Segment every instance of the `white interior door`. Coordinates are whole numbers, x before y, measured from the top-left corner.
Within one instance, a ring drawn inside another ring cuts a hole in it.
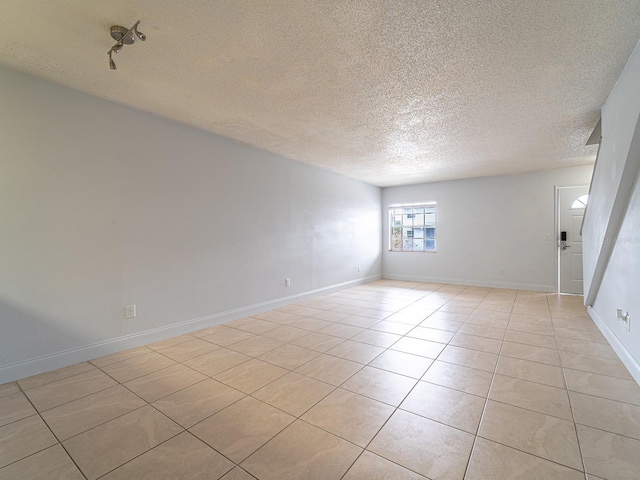
[[[572,187],[558,187],[558,231],[557,235],[558,243],[559,273],[559,289],[560,293],[583,294],[582,237],[580,233],[587,200],[589,186],[576,186]]]

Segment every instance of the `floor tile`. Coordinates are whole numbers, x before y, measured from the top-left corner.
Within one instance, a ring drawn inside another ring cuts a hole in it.
[[[383,458],[368,451],[364,451],[347,473],[342,480],[429,480],[424,477],[401,466],[391,462]]]
[[[96,479],[132,459],[183,431],[181,427],[150,406],[146,406],[62,442],[65,448],[89,480]]]
[[[252,317],[261,319],[285,325],[301,318],[302,316],[276,310],[271,310],[273,311],[269,311],[254,315]]]
[[[348,325],[360,328],[368,329],[379,322],[381,320],[375,319],[377,318],[364,317],[357,315],[350,315],[336,322],[341,324]]]
[[[257,357],[273,350],[285,344],[278,340],[258,335],[253,337],[252,337],[233,344],[228,347],[231,350],[253,357]]]
[[[239,467],[235,467],[234,469],[221,478],[221,480],[255,480],[255,478]]]
[[[183,365],[178,364],[135,379],[124,384],[124,386],[146,401],[150,403],[207,378],[205,375]]]
[[[542,363],[550,365],[561,366],[560,355],[558,350],[536,346],[510,342],[505,341],[501,351],[501,355]]]
[[[200,339],[193,338],[192,340],[157,350],[157,352],[178,362],[183,362],[187,360],[220,348],[219,346]]]
[[[250,394],[289,372],[282,368],[259,360],[253,359],[214,376],[215,379],[246,394]]]
[[[221,348],[211,352],[183,362],[187,366],[208,376],[213,376],[250,360],[252,357],[225,348]]]
[[[285,412],[297,417],[301,415],[336,388],[334,386],[294,372],[291,372],[284,376],[255,392],[253,396],[258,399]]]
[[[243,393],[217,381],[208,379],[163,398],[153,403],[154,407],[185,428],[190,427],[228,406],[245,397]]]
[[[319,356],[296,369],[296,372],[336,386],[340,385],[362,368],[362,364],[339,358],[323,354]]]
[[[368,448],[372,452],[403,466],[428,478],[435,479],[462,479],[470,455],[474,436],[456,429],[398,409],[374,439]],[[420,448],[414,447],[420,444]]]
[[[539,383],[555,387],[564,388],[565,384],[562,368],[530,361],[503,356],[499,360],[496,370],[496,374],[503,375]]]
[[[640,406],[633,405],[575,392],[570,392],[571,403],[576,423],[618,434],[634,438],[640,441]]]
[[[581,448],[587,472],[611,480],[624,480],[637,478],[640,470],[640,440],[630,438],[580,425],[578,425],[577,430]]]
[[[217,480],[233,468],[234,464],[189,433],[185,432],[170,439],[104,476],[102,480],[173,480],[177,479],[186,480],[197,480],[205,478],[213,480]]]
[[[0,397],[13,394],[18,393],[21,391],[16,382],[11,382],[0,385]]]
[[[635,405],[640,405],[640,386],[633,381],[624,379],[564,368],[567,385],[569,390],[581,393],[597,396]]]
[[[476,435],[485,403],[485,398],[469,394],[423,381],[418,383],[402,403],[399,408]]]
[[[458,333],[463,333],[469,335],[473,335],[479,337],[483,337],[497,340],[501,341],[505,338],[506,328],[501,328],[475,324],[467,323],[458,330]]]
[[[430,328],[422,326],[418,326],[405,335],[409,337],[441,343],[448,343],[456,333],[434,328]]]
[[[386,350],[368,365],[414,378],[418,378],[422,377],[434,360],[428,358],[392,350]]]
[[[298,420],[291,425],[242,463],[242,467],[250,473],[261,480],[294,480],[298,479],[313,480],[339,480],[350,467],[363,450],[350,443],[304,422]]]
[[[488,372],[459,365],[436,361],[429,369],[422,378],[422,380],[439,385],[451,388],[483,397],[487,396],[493,375]]]
[[[344,439],[363,447],[367,445],[394,411],[393,407],[366,397],[341,389],[337,389],[317,404],[302,416],[303,420]]]
[[[564,419],[569,421],[573,421],[569,399],[566,389],[554,387],[510,377],[499,375],[495,375],[489,395],[489,399],[527,409]]]
[[[600,343],[590,342],[559,337],[557,340],[559,350],[564,351],[601,357],[613,359],[618,359],[617,355],[609,345]]]
[[[415,328],[414,326],[400,323],[383,320],[378,322],[370,327],[369,329],[397,335],[405,335],[410,331]]]
[[[351,338],[351,340],[363,343],[380,347],[387,348],[394,344],[398,340],[402,337],[399,335],[393,334],[376,330],[366,330]]]
[[[245,459],[295,420],[294,417],[251,397],[246,397],[241,400],[192,427],[189,431],[234,462],[238,463]]]
[[[266,362],[289,370],[293,370],[320,355],[320,352],[319,352],[290,344],[286,344],[260,356],[259,359]]]
[[[82,397],[108,388],[117,385],[117,382],[100,370],[95,369],[90,371],[69,377],[24,391],[28,398],[39,411],[47,410]]]
[[[91,363],[99,368],[133,358],[139,356],[147,354],[153,351],[145,346],[141,346],[143,347],[139,347],[108,355],[95,359],[91,360],[90,364]]]
[[[510,317],[510,322],[528,323],[532,324],[547,325],[553,325],[552,321],[551,321],[550,317],[543,317],[513,313],[512,313]]]
[[[504,340],[507,342],[517,343],[534,346],[553,349],[557,349],[556,338],[545,335],[541,335],[533,333],[521,332],[512,330],[508,330],[505,335]]]
[[[335,356],[356,362],[366,364],[373,360],[384,351],[384,348],[349,340],[346,341],[327,351],[326,354]]]
[[[34,415],[0,427],[0,468],[19,460],[51,446],[58,442],[46,425],[38,415]]]
[[[584,480],[584,474],[581,472],[497,443],[478,437],[473,449],[465,480],[487,480],[498,479],[531,480],[543,479],[548,480]]]
[[[400,351],[407,353],[421,356],[434,359],[438,357],[445,347],[445,344],[430,341],[407,337],[405,336],[391,347],[392,350]]]
[[[254,336],[252,333],[232,328],[226,327],[217,330],[213,333],[199,338],[205,341],[209,342],[222,347],[227,347],[243,340],[245,340]]]
[[[308,330],[306,330],[288,325],[284,325],[272,330],[265,332],[262,336],[270,338],[275,339],[282,342],[287,343],[296,339],[304,336],[310,333]]]
[[[18,479],[23,480],[84,480],[84,476],[80,472],[59,443],[53,446],[34,454],[0,469],[0,480],[14,480]]]
[[[597,331],[568,328],[556,327],[554,330],[555,334],[559,337],[570,339],[606,344],[608,345],[607,339],[603,336],[601,332]]]
[[[583,469],[574,424],[564,420],[535,412],[489,400],[484,413],[478,435],[484,438],[533,454],[578,470]]]
[[[178,345],[179,344],[188,342],[194,340],[196,337],[187,334],[179,336],[170,338],[151,344],[147,345],[147,347],[155,351]]]
[[[276,323],[251,317],[248,317],[241,319],[230,322],[226,324],[230,327],[236,328],[247,332],[256,335],[261,335],[261,334],[276,328],[281,325]]]
[[[448,344],[455,346],[481,351],[494,354],[499,354],[501,350],[503,342],[500,340],[461,333],[457,333]]]
[[[416,380],[411,378],[383,370],[367,366],[354,375],[340,387],[342,388],[368,397],[394,406],[398,406],[417,382]]]
[[[144,406],[145,402],[121,385],[115,386],[43,412],[42,417],[60,441],[64,440]]]
[[[344,341],[345,339],[316,332],[313,332],[305,336],[292,341],[290,344],[313,350],[322,353],[338,345]]]
[[[326,327],[330,325],[334,322],[347,315],[336,312],[321,311],[323,312],[316,314],[315,313],[313,318],[309,317],[304,317],[289,324],[290,326],[309,331],[315,331]]]
[[[318,331],[318,333],[329,335],[345,339],[349,339],[360,333],[365,329],[349,325],[339,324],[333,324]]]
[[[22,379],[17,382],[23,390],[30,389],[75,375],[93,370],[97,367],[88,362],[84,362],[78,364],[44,373]]]
[[[176,364],[176,362],[156,352],[152,352],[147,354],[138,356],[116,363],[101,367],[102,370],[117,381],[123,383],[136,378]]]
[[[629,380],[633,380],[633,378],[622,362],[620,360],[575,353],[571,352],[559,351],[563,367],[575,370],[580,370],[593,373],[621,378]]]
[[[489,372],[494,372],[498,358],[498,355],[449,345],[443,351],[437,360],[483,370]]]
[[[18,392],[13,394],[0,397],[0,427],[35,414],[36,412],[31,403],[23,393]]]
[[[509,323],[507,329],[512,330],[524,332],[533,333],[552,336],[555,334],[553,326],[549,323],[550,324],[539,324],[524,322],[519,322],[512,319]]]

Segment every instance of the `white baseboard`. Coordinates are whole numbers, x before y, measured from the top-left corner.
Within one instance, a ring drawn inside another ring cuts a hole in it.
[[[438,283],[458,285],[496,288],[520,290],[528,290],[546,292],[556,292],[556,285],[531,284],[514,282],[496,282],[492,281],[449,278],[424,276],[387,274],[383,274],[384,279],[432,283]]]
[[[317,296],[357,285],[368,283],[380,279],[382,275],[374,275],[309,291],[302,293],[258,303],[201,317],[162,327],[119,337],[50,354],[7,365],[0,367],[0,384],[24,378],[41,373],[72,365],[121,351],[145,345],[233,320],[253,315]]]
[[[640,364],[613,332],[606,323],[591,306],[587,306],[587,311],[590,316],[598,327],[625,366],[636,381],[640,386]]]

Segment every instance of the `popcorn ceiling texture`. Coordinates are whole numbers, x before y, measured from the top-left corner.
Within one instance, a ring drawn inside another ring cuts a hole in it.
[[[584,146],[599,117],[599,111],[640,37],[640,2],[636,0],[595,0],[309,1],[186,0],[181,2],[56,0],[2,0],[0,20],[0,63],[90,94],[182,122],[269,151],[380,186],[388,186],[458,178],[513,173],[593,163],[597,146]],[[110,72],[106,52],[113,43],[108,30],[113,23],[129,27],[137,20],[149,40],[128,46],[114,57],[119,70]]]

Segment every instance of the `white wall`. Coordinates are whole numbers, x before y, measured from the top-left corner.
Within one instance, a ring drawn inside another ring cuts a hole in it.
[[[187,127],[12,71],[0,68],[0,347],[0,382],[50,369],[268,308],[292,301],[291,297],[343,284],[379,277],[381,272],[380,243],[381,232],[380,189]],[[137,319],[123,320],[123,305],[137,304]],[[292,286],[284,288],[284,278],[291,277]]]
[[[640,383],[640,184],[640,44],[636,48],[624,70],[602,109],[602,139],[583,228],[586,303],[590,306],[590,314],[636,379]],[[630,332],[617,318],[616,311],[619,307],[632,316]]]
[[[383,230],[385,237],[383,244],[383,276],[387,278],[551,291],[557,291],[557,278],[555,200],[554,186],[589,184],[593,167],[585,166],[513,175],[488,177],[387,188],[383,189],[383,210],[393,203],[437,201],[437,253],[389,252],[386,238],[388,230],[388,217],[383,213]],[[497,274],[500,268],[504,268],[504,275]],[[545,235],[550,235],[550,240],[545,240]]]

